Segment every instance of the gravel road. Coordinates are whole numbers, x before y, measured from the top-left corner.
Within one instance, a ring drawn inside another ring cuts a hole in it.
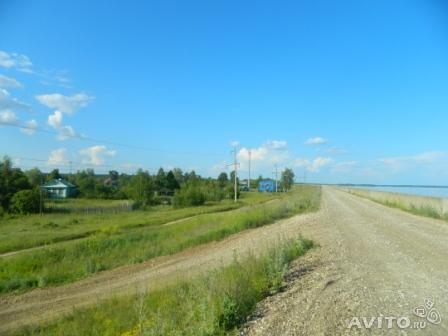
[[[0,334],[7,334],[18,327],[50,320],[68,313],[74,308],[93,304],[108,297],[131,293],[145,287],[158,288],[180,277],[184,278],[230,262],[235,254],[262,251],[268,245],[285,237],[293,237],[300,233],[321,245],[295,263],[284,291],[261,302],[254,317],[241,331],[248,335],[405,335],[448,335],[448,223],[436,220],[419,217],[386,207],[330,187],[323,187],[321,208],[318,212],[298,216],[267,226],[242,232],[219,242],[202,245],[171,256],[154,259],[148,262],[107,271],[70,285],[36,290],[20,295],[8,295],[0,297]],[[373,327],[365,328],[363,317],[369,322],[371,316],[376,318]],[[413,314],[415,307],[421,307],[418,312],[422,317]],[[402,327],[409,323],[410,327],[398,328],[397,317]],[[378,328],[378,319],[382,321],[382,327]],[[392,318],[392,330],[387,327]],[[354,323],[353,328],[347,328],[350,322]],[[415,322],[422,327],[417,331]]]
[[[302,232],[320,243],[321,247],[296,262],[291,272],[291,278],[284,291],[265,300],[259,304],[256,316],[243,329],[244,334],[251,335],[448,335],[448,223],[442,221],[415,216],[396,209],[392,209],[373,202],[330,187],[324,187],[321,211],[317,215],[316,226],[304,225]]]

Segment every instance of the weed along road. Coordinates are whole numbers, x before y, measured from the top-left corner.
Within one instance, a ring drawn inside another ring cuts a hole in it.
[[[73,308],[94,304],[105,298],[130,293],[145,287],[156,288],[178,278],[196,274],[231,261],[235,253],[242,254],[248,251],[262,251],[266,246],[282,237],[296,237],[298,232],[320,244],[294,265],[299,275],[291,278],[283,291],[260,302],[257,309],[261,312],[243,327],[243,332],[248,335],[334,335],[391,334],[390,328],[403,331],[407,334],[448,335],[448,223],[441,221],[412,215],[330,187],[323,187],[321,207],[318,212],[299,215],[273,224],[235,234],[219,242],[208,243],[170,256],[157,258],[147,262],[106,271],[81,281],[64,286],[35,290],[22,294],[6,294],[0,297],[0,334],[7,334],[18,327],[53,319],[70,312]]]

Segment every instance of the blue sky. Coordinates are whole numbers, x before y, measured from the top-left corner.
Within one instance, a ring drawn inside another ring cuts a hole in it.
[[[306,171],[308,181],[325,182],[448,184],[447,128],[448,124],[448,7],[441,1],[361,1],[85,1],[42,1],[0,0],[0,122],[7,125],[0,127],[0,154],[8,154],[24,169],[37,166],[46,171],[57,166],[67,172],[71,160],[73,169],[92,168],[101,173],[112,169],[131,172],[140,167],[154,172],[159,166],[193,169],[206,176],[216,176],[231,160],[231,144],[237,142],[242,177],[246,176],[248,149],[252,150],[253,175],[271,176],[275,165],[292,167],[300,181]]]

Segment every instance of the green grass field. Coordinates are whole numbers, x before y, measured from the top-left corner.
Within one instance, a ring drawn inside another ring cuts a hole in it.
[[[280,288],[291,261],[302,255],[314,245],[312,241],[300,237],[297,239],[284,241],[276,246],[268,247],[264,253],[258,256],[250,255],[237,259],[230,265],[191,279],[181,281],[159,290],[108,300],[90,308],[75,310],[73,314],[49,324],[22,330],[17,335],[39,336],[44,335],[77,335],[100,335],[104,336],[113,335],[129,336],[150,335],[158,336],[173,335],[195,336],[200,335],[237,335],[237,329],[254,309],[257,303],[267,296],[277,292]]]
[[[279,219],[288,217],[301,212],[316,210],[319,206],[320,188],[300,185],[292,193],[284,194],[281,199],[259,204],[265,196],[256,194],[247,197],[246,201],[248,205],[235,210],[217,213],[207,213],[167,226],[154,225],[154,223],[167,222],[166,218],[156,211],[157,215],[153,222],[136,222],[122,223],[122,216],[143,214],[121,214],[113,220],[116,225],[97,223],[101,229],[86,239],[78,241],[68,241],[62,246],[52,246],[0,259],[0,292],[7,292],[61,284],[78,280],[97,272],[128,264],[137,263],[159,256],[172,254],[187,248],[211,241],[221,239],[233,233],[271,223]],[[188,209],[181,209],[183,216],[191,215]]]
[[[97,233],[115,231],[119,230],[124,231],[146,226],[160,225],[184,218],[202,214],[232,210],[244,206],[268,201],[277,198],[286,197],[283,195],[263,194],[255,192],[251,193],[243,193],[241,199],[236,203],[228,200],[217,203],[211,203],[203,206],[175,209],[170,206],[156,206],[148,210],[127,211],[115,213],[80,213],[76,211],[72,213],[53,213],[42,215],[19,216],[15,218],[5,219],[0,218],[0,254],[13,251],[64,241],[91,236]],[[124,201],[115,201],[75,199],[61,202],[64,207],[80,209],[89,204],[102,207],[115,206]]]

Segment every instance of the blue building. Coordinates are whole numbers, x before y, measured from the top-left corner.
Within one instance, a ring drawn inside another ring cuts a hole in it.
[[[258,191],[261,192],[275,192],[275,181],[273,180],[261,180],[258,185]]]

